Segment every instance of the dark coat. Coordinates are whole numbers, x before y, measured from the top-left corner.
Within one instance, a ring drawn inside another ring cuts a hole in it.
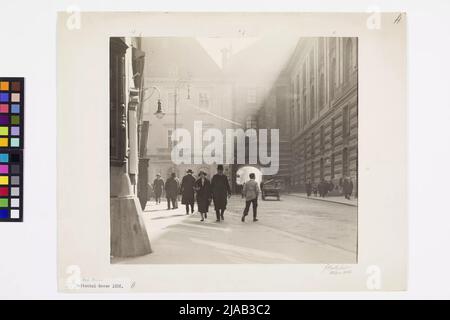
[[[223,175],[215,174],[211,181],[211,186],[212,196],[214,203],[215,210],[225,210],[226,208],[228,195],[231,195],[231,189],[226,175],[222,174]]]
[[[164,188],[164,180],[160,178],[159,179],[155,179],[153,182],[153,190],[156,196],[161,196],[162,192]]]
[[[188,174],[182,178],[181,187],[182,200],[181,201],[182,204],[194,204],[195,199],[194,198],[194,185],[196,180],[195,179],[192,175]]]
[[[344,180],[343,185],[343,190],[344,194],[351,194],[353,190],[353,182],[350,180]]]
[[[309,182],[307,182],[305,186],[306,187],[306,191],[309,193],[311,193],[312,189],[312,184]]]
[[[171,178],[168,178],[165,184],[165,190],[167,199],[168,198],[177,197],[178,193],[179,186],[178,182],[175,178],[169,177]]]
[[[211,200],[212,195],[211,192],[211,184],[209,180],[205,178],[203,185],[201,179],[196,180],[195,182],[196,198],[197,202],[198,210],[201,213],[207,213],[208,211]]]

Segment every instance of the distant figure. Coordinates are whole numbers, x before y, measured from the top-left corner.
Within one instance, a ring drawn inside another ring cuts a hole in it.
[[[253,220],[254,222],[258,221],[257,216],[257,208],[258,202],[257,204],[258,197],[261,192],[260,187],[256,181],[255,180],[255,175],[254,173],[250,173],[249,178],[250,176],[250,180],[245,183],[243,193],[245,197],[246,201],[246,205],[241,220],[243,222],[245,222],[245,218],[248,214],[249,209],[251,204],[252,205],[253,213]]]
[[[308,197],[310,197],[312,192],[312,184],[310,179],[309,178],[305,186],[306,192]]]
[[[328,183],[328,192],[333,192],[335,186],[334,185],[331,179]]]
[[[314,183],[312,189],[315,197],[317,197],[318,190],[318,186],[315,184]]]
[[[164,180],[162,179],[160,174],[159,173],[156,175],[156,179],[153,182],[153,189],[155,197],[156,204],[159,204],[161,201],[161,197],[164,187]]]
[[[350,178],[351,177],[346,177],[343,182],[343,190],[344,196],[345,198],[350,200],[352,192],[353,192],[353,183]]]
[[[193,171],[190,169],[188,169],[185,176],[182,178],[181,187],[180,186],[182,198],[181,203],[185,205],[186,209],[186,215],[190,214],[189,213],[189,206],[191,209],[191,213],[194,213],[194,201],[195,203],[194,194],[194,188],[195,180],[196,180],[193,176]]]
[[[178,182],[176,178],[176,174],[175,173],[171,173],[171,175],[167,180],[165,184],[165,189],[167,201],[167,209],[170,210],[171,208],[171,202],[172,204],[172,209],[174,209],[178,208],[178,204],[177,199],[179,186]]]
[[[199,178],[195,182],[194,188],[196,192],[196,197],[198,210],[202,216],[200,221],[204,221],[205,218],[207,218],[207,215],[211,201],[211,185],[210,181],[206,178],[207,174],[203,171],[199,171]]]
[[[318,186],[319,194],[320,197],[325,197],[326,193],[327,195],[328,189],[328,184],[324,181],[326,180],[322,179],[321,180]]]
[[[216,222],[219,222],[224,219],[224,213],[226,209],[227,201],[227,197],[231,197],[231,189],[226,175],[223,174],[223,169],[224,171],[223,165],[218,165],[217,170],[217,174],[214,175],[211,181],[212,197],[214,201],[214,205],[217,219]]]

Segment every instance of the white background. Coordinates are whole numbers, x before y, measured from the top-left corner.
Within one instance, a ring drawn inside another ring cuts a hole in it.
[[[363,1],[246,1],[229,0],[220,2],[202,1],[162,1],[153,3],[146,1],[128,1],[119,3],[99,1],[6,1],[0,0],[0,76],[24,76],[26,80],[25,195],[25,222],[17,224],[5,223],[0,224],[0,298],[51,298],[55,299],[80,298],[148,298],[173,299],[244,298],[248,299],[363,298],[450,298],[450,210],[448,206],[449,197],[450,173],[447,167],[450,162],[450,103],[448,97],[450,86],[447,76],[450,72],[448,31],[450,27],[450,1]],[[310,11],[338,11],[342,12],[407,11],[408,29],[408,69],[409,173],[408,189],[409,207],[409,287],[407,292],[387,293],[252,293],[176,294],[88,295],[65,295],[56,293],[56,68],[56,11],[63,11],[74,5],[85,11]]]

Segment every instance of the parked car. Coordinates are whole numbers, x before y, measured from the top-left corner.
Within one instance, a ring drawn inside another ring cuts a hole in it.
[[[280,194],[283,187],[283,180],[273,179],[272,179],[262,182],[261,181],[260,189],[261,187],[261,192],[262,200],[266,200],[267,197],[276,197],[279,202],[280,198]]]

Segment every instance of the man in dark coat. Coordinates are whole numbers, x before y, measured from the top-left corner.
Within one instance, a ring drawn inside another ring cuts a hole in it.
[[[170,177],[167,180],[165,184],[165,189],[167,201],[167,206],[169,211],[171,209],[170,205],[172,202],[172,209],[174,209],[178,208],[177,198],[178,194],[179,184],[176,178],[176,174],[172,173]]]
[[[350,200],[351,195],[353,191],[353,183],[350,178],[351,177],[346,177],[343,182],[343,191],[345,198]]]
[[[200,171],[198,180],[196,180],[194,188],[196,192],[196,196],[198,209],[201,215],[201,221],[204,221],[205,218],[207,218],[207,214],[211,200],[211,186],[210,182],[206,177],[207,174],[203,171]]]
[[[226,208],[227,202],[227,197],[231,197],[231,189],[226,175],[224,175],[223,170],[224,170],[223,165],[218,165],[217,170],[217,174],[214,175],[211,181],[211,185],[212,197],[214,201],[214,205],[217,219],[216,222],[219,222],[224,219],[224,212]]]
[[[159,204],[161,201],[161,197],[164,187],[164,180],[162,179],[160,174],[159,173],[156,175],[156,179],[154,179],[153,184],[153,190],[155,197],[156,204]]]
[[[309,178],[305,186],[306,192],[308,197],[310,197],[312,192],[312,184],[310,179]]]
[[[194,213],[194,201],[195,203],[194,194],[194,189],[195,179],[193,176],[193,171],[189,168],[186,173],[188,173],[182,178],[181,187],[181,192],[182,198],[181,203],[185,205],[186,209],[186,215],[190,214],[189,213],[189,206],[191,209],[191,213]]]

